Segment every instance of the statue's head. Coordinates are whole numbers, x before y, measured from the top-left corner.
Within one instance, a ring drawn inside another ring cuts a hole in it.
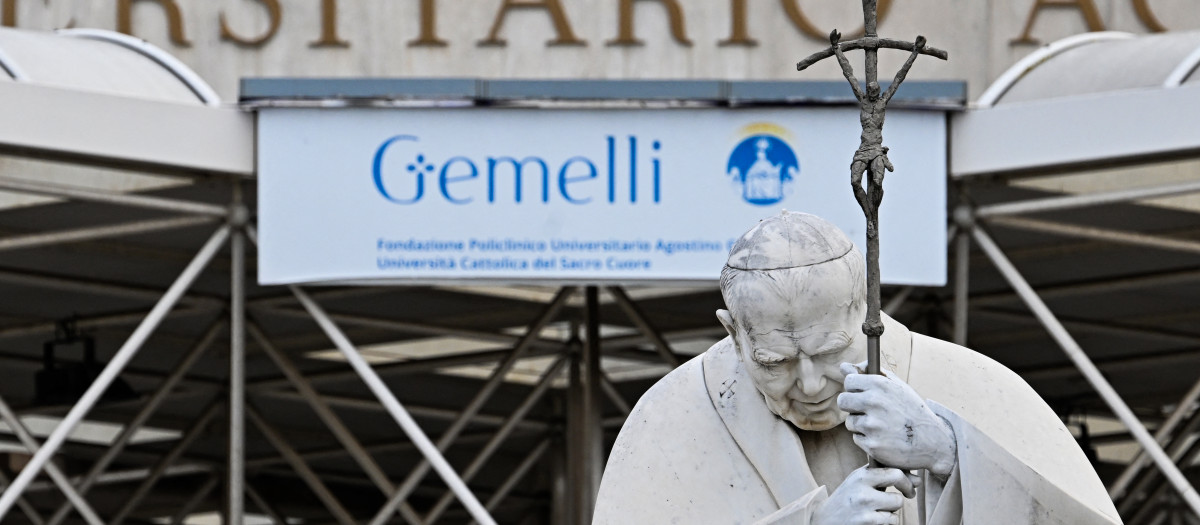
[[[828,430],[844,422],[846,415],[836,405],[836,395],[843,391],[840,362],[858,363],[866,358],[866,341],[860,329],[865,316],[865,294],[864,259],[856,247],[836,226],[814,215],[786,211],[762,221],[735,243],[721,277],[721,291],[728,309],[716,312],[734,342],[739,357],[772,412],[804,430]]]
[[[881,90],[879,83],[876,81],[871,81],[867,83],[867,95],[870,100],[875,100],[879,98]]]

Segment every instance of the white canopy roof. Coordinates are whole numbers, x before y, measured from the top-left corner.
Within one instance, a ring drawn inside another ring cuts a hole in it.
[[[973,110],[956,116],[952,126],[951,169],[953,176],[1033,174],[1184,158],[1200,153],[1200,129],[1193,125],[1200,114],[1200,32],[1169,33],[1138,37],[1124,33],[1105,32],[1076,35],[1039,49],[1009,69],[978,100]]]
[[[105,166],[131,167],[154,171],[181,171],[249,175],[253,173],[253,125],[251,117],[234,108],[222,108],[215,92],[192,71],[165,52],[138,39],[109,31],[89,29],[63,30],[51,33],[0,28],[0,109],[7,117],[0,122],[0,152]]]

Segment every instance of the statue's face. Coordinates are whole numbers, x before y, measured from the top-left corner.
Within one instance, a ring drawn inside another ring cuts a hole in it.
[[[732,327],[727,325],[742,361],[754,383],[773,413],[804,430],[828,430],[844,422],[847,415],[837,407],[836,396],[844,390],[839,365],[844,362],[858,363],[866,358],[865,336],[860,332],[865,310],[861,303],[851,304],[849,283],[832,275],[822,277],[822,272],[815,272],[799,286],[781,286],[764,278],[739,281],[739,299],[731,316],[718,314],[723,320],[732,319]]]

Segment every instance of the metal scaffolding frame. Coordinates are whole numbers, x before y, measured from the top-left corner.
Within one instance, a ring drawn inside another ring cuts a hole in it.
[[[1037,231],[1062,236],[1196,254],[1199,243],[1155,234],[1068,225],[1027,218],[1020,215],[1069,210],[1200,192],[1200,184],[1193,182],[1160,185],[1114,191],[1033,199],[981,206],[971,204],[969,181],[960,183],[960,202],[952,215],[956,232],[950,236],[954,254],[954,342],[965,345],[969,339],[968,326],[971,241],[979,248],[1057,345],[1069,358],[1142,449],[1108,489],[1129,524],[1155,523],[1167,516],[1189,516],[1191,520],[1200,515],[1200,495],[1181,470],[1196,460],[1195,455],[1184,450],[1183,445],[1195,442],[1200,421],[1200,380],[1180,399],[1167,419],[1159,425],[1155,434],[1151,435],[1142,419],[1134,413],[1088,355],[988,232],[995,227]],[[1158,504],[1169,488],[1174,490],[1170,505]],[[1193,424],[1181,424],[1189,416]],[[1156,469],[1145,472],[1151,464]]]
[[[306,461],[315,453],[297,451],[284,432],[270,424],[247,397],[247,392],[290,397],[277,389],[288,385],[322,419],[343,446],[339,453],[353,457],[376,487],[390,498],[371,523],[386,524],[394,513],[411,524],[435,523],[457,497],[477,523],[496,523],[489,514],[549,450],[550,440],[543,440],[483,504],[466,485],[506,439],[520,428],[550,430],[548,425],[525,420],[530,411],[556,381],[568,377],[572,408],[567,426],[579,442],[568,447],[570,454],[584,454],[571,473],[574,490],[570,504],[579,524],[589,520],[603,461],[600,400],[604,395],[626,414],[630,405],[600,371],[599,288],[586,287],[578,291],[585,299],[582,340],[577,333],[567,341],[543,339],[542,328],[558,318],[577,289],[564,287],[520,336],[372,319],[327,313],[309,291],[290,286],[291,296],[343,354],[355,373],[377,398],[377,402],[321,394],[314,384],[346,373],[305,376],[275,344],[247,311],[245,240],[258,241],[241,194],[242,180],[233,179],[229,207],[133,195],[114,196],[81,188],[45,185],[1,184],[4,188],[70,199],[170,211],[182,217],[121,228],[102,227],[34,235],[0,241],[0,249],[20,249],[132,235],[154,229],[195,226],[223,220],[150,311],[144,315],[129,338],[45,442],[39,445],[24,429],[17,415],[0,400],[0,415],[16,431],[33,457],[0,494],[0,521],[18,506],[32,523],[59,524],[75,509],[90,524],[126,522],[163,476],[212,471],[212,475],[172,519],[176,523],[223,484],[226,523],[242,523],[247,495],[263,513],[283,524],[281,512],[244,480],[246,464],[263,465],[262,459],[246,458],[246,421],[259,431],[340,523],[358,523]],[[462,335],[512,344],[511,350],[444,359],[426,359],[381,367],[417,371],[444,367],[455,363],[500,362],[473,400],[457,414],[416,407],[421,416],[453,420],[435,444],[339,327],[338,322],[360,323],[425,334]],[[81,478],[69,479],[50,461],[73,430],[176,306],[185,303],[225,309],[229,319],[212,323],[141,406],[101,458]],[[134,435],[182,384],[219,394],[151,468],[125,472],[107,470]],[[379,409],[391,416],[425,458],[398,486],[393,484],[364,446],[340,420],[334,406]],[[519,360],[540,355],[559,355],[515,411],[501,417],[483,415],[480,411]],[[181,463],[194,439],[211,426],[223,408],[227,414],[228,459],[225,465]],[[607,290],[641,332],[637,337],[616,338],[627,344],[644,338],[672,368],[680,362],[662,333],[655,331],[635,302],[621,288]],[[188,373],[224,328],[229,333],[228,380],[224,385],[188,378]],[[230,277],[228,302],[209,296],[188,295],[189,287],[223,247],[228,249]],[[139,485],[117,513],[100,518],[83,497],[93,485],[141,479]],[[457,441],[477,441],[480,436],[462,434],[468,425],[482,422],[496,428],[460,477],[442,453]],[[46,520],[22,496],[34,489],[45,490],[33,481],[44,468],[68,499]],[[423,517],[404,502],[431,467],[450,488]],[[283,372],[284,378],[256,383],[246,380],[247,337]],[[154,292],[80,281],[69,286],[145,299]],[[47,280],[50,287],[63,285],[58,280]]]
[[[7,404],[0,403],[0,416],[14,428],[33,456],[0,496],[0,518],[18,508],[31,523],[59,524],[75,511],[88,523],[120,523],[127,520],[163,476],[210,471],[213,475],[180,511],[180,516],[222,485],[229,523],[237,523],[246,512],[245,497],[266,515],[281,519],[282,515],[263,493],[244,483],[246,464],[265,465],[262,458],[245,457],[246,420],[280,453],[274,461],[291,466],[339,523],[358,523],[308,462],[331,455],[350,455],[387,501],[370,523],[387,524],[396,514],[407,523],[435,523],[457,497],[478,523],[492,523],[490,512],[553,447],[553,439],[545,438],[485,501],[466,486],[505,440],[520,428],[544,433],[552,427],[526,418],[555,381],[567,377],[568,407],[564,436],[568,458],[563,480],[571,490],[564,504],[571,523],[587,523],[603,460],[602,427],[608,426],[595,407],[603,397],[625,414],[631,405],[599,369],[600,344],[641,342],[653,350],[639,357],[676,367],[681,358],[634,300],[619,286],[604,290],[637,332],[602,340],[599,334],[599,288],[562,288],[520,336],[327,312],[317,299],[351,292],[290,287],[291,296],[249,301],[245,298],[246,239],[256,243],[256,233],[238,190],[233,190],[221,224],[144,317],[98,378],[45,442],[37,445]],[[973,207],[966,198],[955,211],[949,238],[954,256],[953,337],[959,344],[968,342],[967,321],[973,299],[987,305],[990,296],[971,298],[969,264],[973,247],[982,251],[1144,450],[1109,488],[1132,523],[1150,523],[1200,510],[1200,498],[1179,467],[1195,460],[1200,420],[1200,380],[1185,394],[1152,436],[1088,356],[988,232],[994,228],[1023,228],[1036,221],[1013,216],[1067,210],[1200,191],[1200,185],[1191,183]],[[65,439],[174,307],[185,304],[227,310],[229,317],[211,324],[137,412],[105,454],[81,477],[69,480],[49,459],[61,449]],[[341,329],[342,323],[432,335],[460,335],[512,345],[508,350],[379,366],[388,373],[432,370],[455,364],[500,362],[472,400],[457,414],[411,406],[418,415],[452,422],[436,442],[431,440]],[[152,468],[127,473],[107,470],[162,402],[184,385],[221,393]],[[351,371],[306,376],[274,343],[246,309],[257,302],[264,311],[307,317],[318,325],[351,366]],[[337,407],[381,411],[393,418],[428,462],[418,466],[399,484],[394,484],[370,454],[380,448],[362,443],[338,417]],[[249,392],[304,401],[337,437],[342,449],[323,452],[300,451],[246,399]],[[519,360],[541,356],[558,356],[514,411],[497,417],[481,413],[482,408]],[[1051,231],[1060,235],[1193,253],[1195,243],[1144,233],[1062,227]],[[225,406],[229,446],[228,463],[223,466],[185,460],[190,442],[216,420]],[[223,247],[227,247],[231,272],[229,300],[187,293],[190,285]],[[188,372],[223,330],[229,333],[228,379],[223,385],[189,378]],[[95,484],[130,479],[143,480],[120,511],[101,518],[87,503],[85,495]],[[34,477],[44,468],[68,499],[45,518],[21,496],[36,487]],[[423,516],[405,502],[432,468],[450,487]],[[544,339],[542,328],[562,316],[563,308],[580,294],[583,314],[570,340]],[[281,379],[250,381],[245,377],[246,337],[284,373]],[[117,231],[101,228],[66,235],[40,234],[36,243],[12,243],[11,249],[76,242],[144,231],[136,228]],[[319,392],[318,383],[354,374],[377,397],[375,401]],[[459,475],[442,454],[459,439],[486,443]],[[197,226],[211,222],[213,206],[180,202],[178,224]],[[117,295],[149,296],[152,291],[80,281],[70,285]],[[895,312],[915,291],[905,286],[892,295],[886,310]],[[85,189],[69,188],[54,196],[70,199],[90,199]],[[483,435],[463,433],[469,424],[483,424],[494,430]],[[135,206],[159,200],[135,198],[108,203]],[[45,279],[47,287],[63,286],[61,280]],[[195,216],[205,217],[207,222],[183,222]]]

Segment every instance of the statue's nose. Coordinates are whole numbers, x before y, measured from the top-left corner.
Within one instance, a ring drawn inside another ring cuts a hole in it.
[[[827,380],[810,358],[801,356],[799,363],[799,369],[798,382],[802,393],[807,397],[811,397],[820,393],[826,385]]]

